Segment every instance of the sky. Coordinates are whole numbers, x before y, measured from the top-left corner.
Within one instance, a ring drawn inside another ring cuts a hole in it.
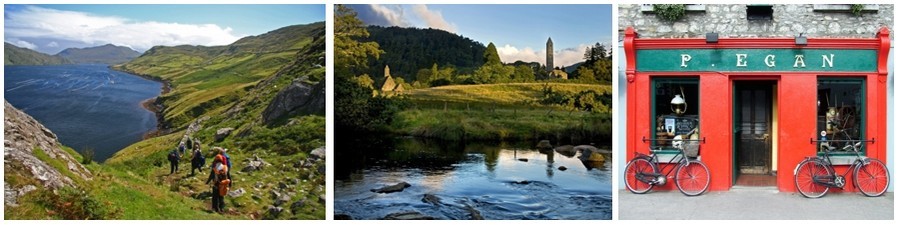
[[[554,66],[566,66],[582,61],[585,48],[598,42],[609,46],[612,39],[612,12],[611,5],[606,5],[351,5],[362,21],[370,25],[429,28],[445,30],[486,44],[493,42],[498,49],[502,61],[509,63],[519,60],[544,64],[547,39],[551,38],[554,45]]]
[[[71,47],[82,48],[110,44],[129,47],[141,53],[156,45],[172,46],[185,44],[210,46],[230,44],[243,37],[262,34],[285,26],[311,23],[325,20],[325,5],[191,5],[182,4],[178,5],[4,5],[4,41],[20,47],[27,48],[52,55]]]

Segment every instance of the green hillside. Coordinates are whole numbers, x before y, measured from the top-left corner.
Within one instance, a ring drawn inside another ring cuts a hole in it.
[[[49,65],[72,64],[72,62],[64,58],[56,56],[52,56],[25,48],[18,47],[9,43],[5,43],[4,56],[4,65]]]
[[[139,57],[127,63],[113,67],[127,72],[154,77],[167,81],[172,87],[171,91],[163,95],[157,102],[165,106],[163,113],[167,128],[183,128],[194,119],[208,112],[224,110],[223,106],[238,99],[261,80],[275,73],[284,65],[290,63],[296,53],[309,44],[318,30],[324,29],[325,24],[320,22],[311,24],[290,26],[259,35],[243,38],[230,45],[209,47],[201,46],[181,46],[169,47],[157,46],[152,48]]]

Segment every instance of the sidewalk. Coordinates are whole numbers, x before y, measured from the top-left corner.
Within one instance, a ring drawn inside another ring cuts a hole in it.
[[[797,193],[780,193],[773,187],[747,187],[735,186],[730,191],[708,192],[696,197],[688,197],[676,190],[670,191],[660,191],[654,190],[642,195],[634,194],[624,189],[618,191],[618,220],[688,219],[692,220],[717,219],[753,220],[758,219],[808,219],[831,220],[835,219],[886,220],[892,220],[894,211],[893,192],[889,192],[879,197],[866,197],[859,193],[830,193],[820,199],[808,199]]]

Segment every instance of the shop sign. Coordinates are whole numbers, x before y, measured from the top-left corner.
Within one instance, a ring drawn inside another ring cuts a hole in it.
[[[648,49],[636,51],[636,66],[638,71],[782,71],[801,72],[810,71],[833,72],[871,72],[877,70],[877,50],[839,49]]]

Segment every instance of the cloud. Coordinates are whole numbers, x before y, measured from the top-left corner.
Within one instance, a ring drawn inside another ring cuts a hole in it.
[[[414,5],[410,6],[413,13],[408,15],[402,5],[382,5],[374,4],[372,5],[350,5],[349,7],[354,9],[357,13],[357,17],[367,25],[409,27],[433,28],[455,33],[457,29],[456,25],[445,20],[441,12],[429,9],[426,5]]]
[[[369,25],[409,27],[411,25],[404,18],[404,12],[401,6],[390,7],[383,5],[376,5],[350,5],[357,13],[357,17],[365,23]]]
[[[546,49],[542,49],[538,52],[530,47],[519,48],[508,44],[497,48],[497,49],[501,59],[504,63],[512,63],[519,60],[526,62],[538,62],[542,65],[546,65]],[[569,66],[583,61],[584,50],[591,45],[585,44],[579,44],[579,46],[574,48],[567,48],[560,50],[554,50],[554,67]]]
[[[143,51],[157,45],[165,45],[169,46],[186,44],[195,45],[227,45],[241,38],[231,33],[232,29],[227,27],[223,28],[213,24],[191,24],[169,23],[150,21],[132,21],[126,18],[93,15],[88,13],[50,9],[33,6],[26,6],[20,11],[13,12],[7,11],[5,17],[5,34],[7,38],[25,40],[39,40],[50,43],[80,43],[86,46],[93,46],[105,44],[113,44],[123,46],[127,46],[139,51]]]
[[[427,26],[435,29],[439,29],[454,33],[455,33],[457,29],[455,25],[447,22],[439,11],[430,11],[426,5],[418,4],[420,5],[414,5],[413,8],[414,13],[421,19],[424,21]]]
[[[59,44],[57,42],[53,41],[52,41],[45,46],[53,48],[59,47]]]
[[[34,44],[30,42],[21,40],[14,38],[10,39],[5,41],[8,42],[16,46],[33,50],[37,48],[37,45]]]

